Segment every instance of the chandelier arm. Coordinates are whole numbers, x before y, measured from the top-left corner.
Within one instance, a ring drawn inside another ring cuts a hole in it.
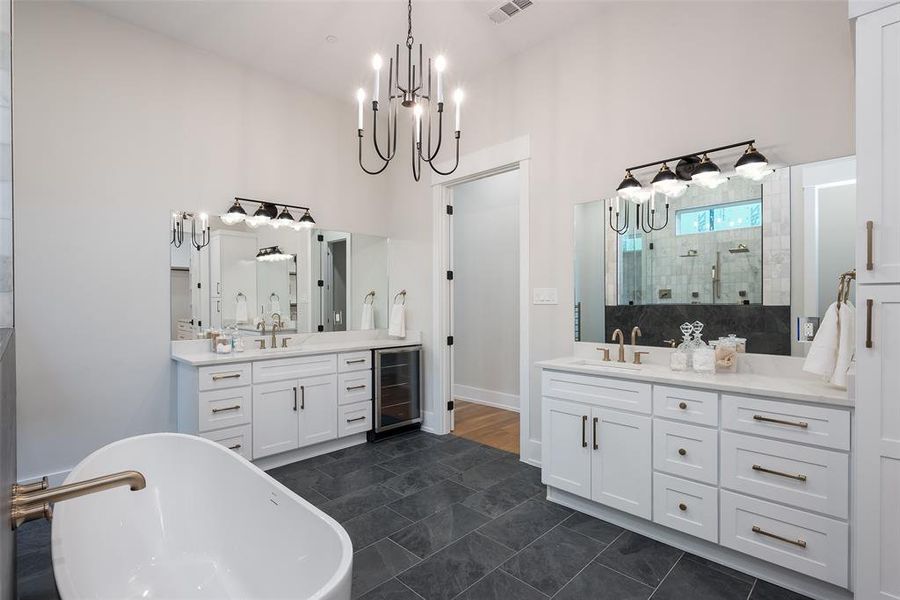
[[[653,227],[648,215],[649,209],[645,211],[642,205],[637,205],[638,213],[640,221],[640,228],[645,234],[649,234],[654,231]]]
[[[181,214],[178,215],[173,226],[172,239],[171,244],[173,244],[176,248],[180,248],[183,244],[184,235],[183,226],[183,219]]]
[[[390,161],[384,161],[384,163],[380,169],[373,171],[366,168],[363,163],[362,148],[363,130],[358,130],[359,150],[358,157],[359,155],[359,164],[362,170],[366,173],[370,175],[377,175],[383,172],[387,167]]]
[[[455,157],[455,163],[452,169],[448,171],[444,172],[435,167],[433,162],[427,162],[433,171],[439,175],[445,176],[451,174],[458,168],[459,164],[460,157],[459,152],[459,146],[460,132],[456,130],[455,135],[456,142]]]
[[[438,116],[438,138],[436,147],[433,153],[431,153],[431,148],[430,137],[431,139],[430,114],[429,117],[429,129],[428,136],[429,140],[428,149],[428,156],[423,158],[426,162],[431,163],[437,156],[440,151],[442,144],[442,137],[443,127],[442,123],[443,107],[443,103],[439,103]]]
[[[669,219],[669,207],[667,203],[666,207],[666,211],[665,222],[661,226],[657,227],[654,226],[655,220],[655,210],[651,211],[650,225],[651,231],[659,231],[663,229],[668,225]]]
[[[611,229],[619,235],[622,235],[627,232],[628,228],[628,210],[625,211],[624,226],[619,226],[619,213],[616,213],[616,223],[614,227],[612,219],[613,212],[613,208],[611,205],[609,208],[609,225]]]
[[[192,217],[191,238],[192,245],[199,251],[210,243],[210,227],[208,226],[201,231],[200,240],[198,243],[196,236],[196,219]]]
[[[373,144],[379,158],[384,161],[390,161],[393,157],[391,150],[391,128],[390,107],[388,110],[387,145],[387,156],[384,155],[380,149],[378,142],[377,128],[378,116],[378,101],[372,101],[373,121],[372,129],[373,137]]]

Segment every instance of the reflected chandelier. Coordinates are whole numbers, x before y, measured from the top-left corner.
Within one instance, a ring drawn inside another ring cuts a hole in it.
[[[441,55],[435,57],[436,89],[432,95],[432,58],[427,59],[427,76],[424,69],[422,44],[418,44],[418,66],[414,60],[414,38],[412,34],[412,13],[411,0],[408,0],[408,30],[405,44],[407,53],[406,84],[402,87],[400,76],[400,43],[395,46],[395,57],[389,58],[387,97],[387,126],[386,145],[383,150],[379,144],[377,130],[380,95],[380,84],[383,61],[381,55],[375,54],[371,62],[374,74],[371,104],[372,114],[372,138],[375,151],[382,164],[374,170],[367,169],[363,161],[364,111],[366,92],[362,87],[357,91],[358,117],[359,164],[363,171],[371,175],[377,175],[384,171],[396,154],[398,110],[400,106],[412,110],[413,128],[411,139],[412,153],[411,165],[415,182],[420,180],[423,160],[437,174],[448,175],[454,172],[459,165],[460,108],[463,98],[463,90],[457,89],[453,95],[455,106],[455,163],[449,171],[441,171],[434,164],[443,143],[444,85],[445,58]],[[437,115],[437,128],[433,147],[432,119],[435,111]]]

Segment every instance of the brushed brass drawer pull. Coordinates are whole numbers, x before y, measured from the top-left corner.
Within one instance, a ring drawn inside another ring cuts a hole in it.
[[[799,539],[794,540],[777,534],[766,531],[759,527],[754,525],[752,528],[752,532],[768,537],[791,544],[798,546],[802,548],[807,548],[807,543],[805,540]]]
[[[808,428],[808,423],[803,421],[791,421],[779,419],[768,417],[761,415],[753,415],[753,419],[757,421],[787,425],[802,428]]]
[[[873,252],[873,231],[874,225],[873,221],[866,221],[866,249],[867,255],[866,270],[870,271],[874,269]]]
[[[686,402],[682,401],[678,405],[680,409],[685,410],[686,410],[688,406]]]
[[[234,451],[238,450],[243,446],[240,444],[235,444],[233,445],[228,447],[229,450],[234,450]]]
[[[866,299],[866,331],[865,348],[873,348],[872,329],[872,319],[873,305],[874,303],[872,299]]]
[[[365,358],[361,359],[345,360],[346,364],[355,364],[367,362]]]
[[[213,375],[212,378],[213,381],[217,381],[225,379],[236,379],[241,377],[241,373],[234,373],[230,374],[221,374]]]
[[[681,448],[677,451],[680,456],[684,456],[687,454],[687,450],[685,448]]]
[[[211,412],[214,414],[221,412],[231,411],[236,410],[238,410],[242,407],[239,405],[235,405],[233,406],[221,408],[213,408]]]
[[[347,419],[347,423],[350,423],[364,420],[367,418],[364,416],[360,416],[360,417],[349,419]]]
[[[685,511],[687,510],[687,505],[683,502],[678,505],[678,506],[680,510],[684,512]]]
[[[586,435],[586,425],[588,418],[587,416],[582,416],[582,447],[585,448],[588,446]]]
[[[592,422],[593,426],[593,449],[598,451],[599,447],[598,441],[597,426],[599,421],[599,417],[594,417]]]
[[[362,385],[357,385],[345,387],[347,391],[352,391],[360,389],[363,389],[367,387],[365,384],[360,384]]]
[[[763,467],[763,466],[754,464],[751,468],[755,471],[779,476],[805,482],[807,480],[807,476],[802,474],[792,474],[770,469]]]

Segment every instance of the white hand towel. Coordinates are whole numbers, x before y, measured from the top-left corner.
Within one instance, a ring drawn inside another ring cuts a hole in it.
[[[391,311],[389,327],[389,335],[393,337],[398,337],[402,338],[406,335],[405,312],[405,306],[402,304],[394,304]]]
[[[235,319],[237,323],[245,323],[249,321],[249,316],[247,302],[246,298],[242,295],[237,298],[236,302],[235,313]]]
[[[364,303],[361,315],[361,319],[360,330],[371,330],[375,329],[374,306],[368,303]]]
[[[855,307],[849,303],[843,303],[838,311],[839,337],[837,349],[835,367],[829,383],[843,388],[847,388],[847,373],[855,352]]]
[[[834,373],[838,354],[839,331],[837,303],[833,303],[827,310],[814,339],[803,366],[804,371],[819,375],[828,381]]]

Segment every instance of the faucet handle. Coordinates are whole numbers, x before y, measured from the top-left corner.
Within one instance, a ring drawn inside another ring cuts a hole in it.
[[[602,347],[598,347],[595,349],[599,351],[602,353],[603,357],[603,361],[609,362],[610,360],[610,352],[608,348]]]
[[[638,365],[642,364],[641,360],[641,356],[644,355],[649,355],[650,351],[635,351],[633,355],[633,364]]]
[[[282,338],[282,348],[287,348],[288,346],[287,342],[292,338],[289,337],[286,337]]]
[[[266,349],[266,344],[265,339],[260,339],[255,341],[259,344],[259,349],[262,350]]]

